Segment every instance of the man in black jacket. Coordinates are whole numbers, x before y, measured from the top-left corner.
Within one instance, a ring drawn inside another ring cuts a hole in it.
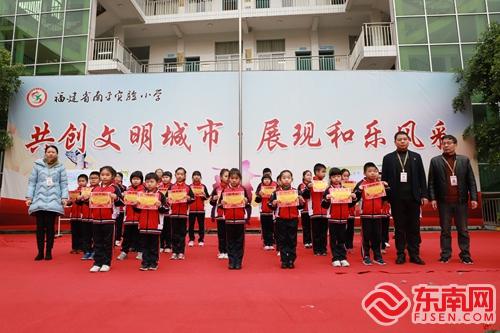
[[[474,174],[469,159],[465,156],[456,154],[457,139],[451,135],[444,135],[441,140],[443,150],[443,154],[432,158],[429,169],[429,196],[433,208],[438,209],[440,221],[441,231],[440,240],[441,252],[439,262],[446,263],[450,260],[452,251],[451,244],[451,219],[453,218],[455,223],[458,235],[458,242],[460,250],[460,258],[463,263],[468,264],[473,263],[470,253],[470,242],[468,230],[468,221],[467,217],[469,196],[471,201],[471,206],[474,210],[478,206],[477,199],[477,189]]]
[[[427,190],[425,172],[420,154],[407,150],[410,142],[407,132],[400,131],[395,134],[394,139],[397,150],[384,156],[382,167],[382,180],[387,182],[392,190],[389,199],[395,227],[395,238],[397,253],[396,264],[402,264],[406,262],[405,251],[406,247],[410,258],[410,262],[421,265],[426,263],[420,258],[419,251],[421,241],[420,232],[420,206],[427,203]]]

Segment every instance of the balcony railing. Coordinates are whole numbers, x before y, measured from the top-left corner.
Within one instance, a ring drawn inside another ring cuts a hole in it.
[[[93,55],[92,60],[98,61],[99,60],[111,60],[123,64],[130,72],[135,73],[140,73],[142,70],[142,66],[139,61],[125,45],[117,38],[104,38],[102,39],[95,39],[93,46]]]
[[[370,48],[375,51],[379,51],[379,55],[381,56],[385,55],[385,47],[390,46],[394,46],[393,27],[392,23],[388,22],[382,23],[367,23],[363,24],[362,29],[350,57],[350,63],[351,67],[355,66],[356,64],[363,55],[365,48]]]

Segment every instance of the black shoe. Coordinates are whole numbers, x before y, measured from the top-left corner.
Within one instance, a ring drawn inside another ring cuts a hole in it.
[[[37,261],[43,260],[44,258],[44,257],[43,253],[38,253],[34,260]]]
[[[52,260],[52,256],[51,252],[47,252],[45,256],[45,260]]]
[[[289,263],[282,262],[281,264],[281,268],[284,269],[285,269],[289,267],[288,264]]]
[[[404,255],[398,255],[396,260],[395,263],[399,265],[404,264],[406,261],[406,259]]]
[[[327,253],[326,252],[322,252],[321,254],[320,252],[320,256],[327,256]]]
[[[234,269],[239,270],[241,270],[242,267],[241,264],[236,264],[235,266],[234,264]]]
[[[294,269],[295,267],[293,262],[289,262],[288,264],[288,268],[290,269]]]
[[[439,262],[442,263],[448,263],[450,259],[450,257],[445,257],[441,256],[439,259]]]
[[[461,262],[464,264],[469,265],[473,264],[473,260],[469,257],[463,257],[462,259],[461,257]]]
[[[228,268],[228,269],[233,270],[235,269],[235,265],[233,263],[229,263]]]
[[[418,256],[414,256],[416,257],[411,257],[409,261],[412,263],[419,265],[425,265],[425,262]]]

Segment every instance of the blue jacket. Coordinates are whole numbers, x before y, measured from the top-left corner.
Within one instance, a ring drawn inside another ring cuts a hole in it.
[[[54,165],[50,166],[42,159],[38,159],[35,163],[29,179],[26,198],[30,198],[32,202],[28,210],[29,214],[32,214],[37,211],[52,211],[60,214],[64,214],[64,209],[61,200],[68,198],[68,184],[66,171],[64,167],[61,163],[57,162]],[[47,177],[51,177],[53,183],[50,187],[47,183]]]

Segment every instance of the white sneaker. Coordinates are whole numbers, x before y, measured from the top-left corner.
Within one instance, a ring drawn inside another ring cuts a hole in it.
[[[193,247],[194,245],[194,241],[189,241],[188,244],[189,247]]]
[[[334,260],[336,261],[333,261],[332,265],[335,267],[341,267],[341,262],[338,260]]]
[[[280,251],[278,251],[277,254],[277,256],[280,256]]]
[[[390,248],[390,243],[389,242],[385,242],[385,246],[386,248]]]
[[[170,260],[177,260],[178,259],[178,255],[175,253],[173,253],[170,258]]]
[[[99,272],[101,269],[101,267],[95,265],[91,267],[90,272],[95,273],[95,272]]]
[[[219,253],[217,256],[217,259],[224,259],[225,257],[223,253]]]
[[[263,247],[264,251],[268,251],[269,250],[269,246],[265,246]]]
[[[115,242],[115,246],[120,246],[121,245],[121,241],[117,240]]]
[[[178,259],[180,260],[184,260],[185,259],[185,255],[183,253],[179,253],[181,254],[178,254]]]
[[[121,252],[117,258],[119,260],[123,260],[127,258],[127,253],[123,252]]]
[[[224,258],[222,259],[229,259],[228,254],[229,253],[224,253]]]
[[[104,265],[100,268],[100,272],[109,272],[110,270],[110,266],[106,265]]]
[[[138,252],[136,258],[138,260],[142,260],[142,252]]]
[[[171,253],[172,251],[172,249],[170,248],[165,248],[164,252],[165,251],[167,253]]]
[[[163,253],[165,249],[161,248],[159,249],[159,253]]]
[[[198,246],[200,247],[204,247],[204,242],[198,242]]]
[[[272,246],[268,246],[269,250],[274,250],[275,248],[275,247],[271,245]]]
[[[388,253],[387,252],[385,249],[381,249],[381,253],[384,254]]]
[[[342,267],[349,267],[350,265],[348,261],[344,259],[345,260],[341,260],[340,263]]]

